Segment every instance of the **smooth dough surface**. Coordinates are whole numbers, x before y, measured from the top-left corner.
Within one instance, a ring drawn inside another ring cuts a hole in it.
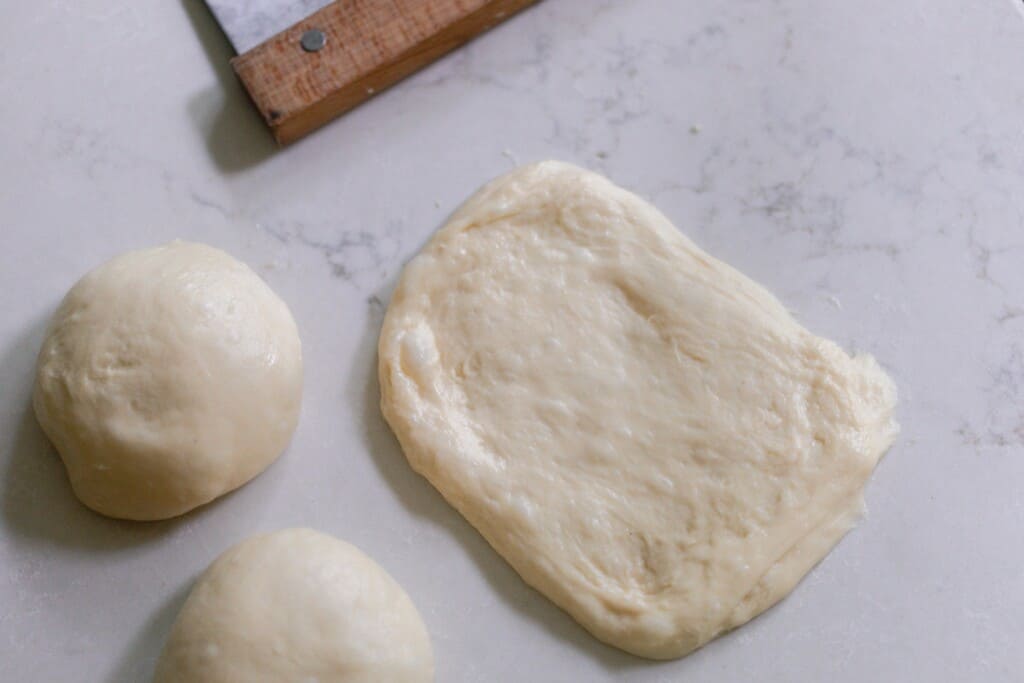
[[[179,515],[240,486],[265,469],[285,449],[298,421],[302,387],[302,352],[296,325],[286,305],[253,271],[224,252],[205,245],[177,241],[161,247],[122,254],[87,274],[69,291],[52,320],[39,356],[33,403],[40,424],[61,455],[76,495],[89,507],[107,516],[140,520],[161,519]]]
[[[386,314],[379,345],[382,408],[408,459],[526,580],[603,641],[644,657],[679,657],[765,610],[791,590],[856,521],[868,475],[894,438],[895,387],[870,356],[850,357],[834,344],[805,331],[765,289],[697,248],[649,204],[599,176],[560,162],[546,162],[516,170],[486,186],[465,204],[406,268]]]
[[[428,683],[433,680],[433,656],[428,634],[417,610],[402,588],[375,562],[352,545],[311,529],[289,529],[248,539],[226,551],[202,574],[179,614],[157,666],[154,683]]]

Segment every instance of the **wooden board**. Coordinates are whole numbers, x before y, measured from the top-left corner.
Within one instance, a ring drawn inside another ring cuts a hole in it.
[[[231,61],[234,69],[280,144],[292,142],[423,67],[538,0],[339,0]],[[305,52],[300,42],[305,31],[318,28],[326,37],[326,45],[317,52]]]

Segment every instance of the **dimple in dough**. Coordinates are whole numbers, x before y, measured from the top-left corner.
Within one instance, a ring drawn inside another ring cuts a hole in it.
[[[433,655],[426,628],[408,595],[381,567],[355,547],[329,535],[309,529],[290,529],[251,538],[224,552],[200,577],[178,616],[157,665],[154,683],[428,683],[434,678]]]
[[[177,241],[164,246],[125,253],[94,269],[71,288],[51,321],[38,360],[33,405],[40,424],[61,455],[76,495],[90,508],[108,516],[139,520],[162,519],[182,514],[244,484],[269,466],[283,452],[298,422],[302,389],[302,352],[296,325],[285,303],[248,267],[222,251],[206,245]]]
[[[752,618],[785,596],[852,526],[861,509],[862,491],[873,468],[896,434],[894,385],[869,355],[849,356],[833,343],[810,334],[762,287],[699,249],[651,205],[599,176],[563,163],[547,162],[516,170],[481,189],[407,266],[387,311],[378,347],[382,408],[413,468],[425,476],[524,578],[601,640],[637,655],[658,659],[679,657]]]

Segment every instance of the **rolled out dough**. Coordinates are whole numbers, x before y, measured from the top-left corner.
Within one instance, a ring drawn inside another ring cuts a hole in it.
[[[225,551],[199,578],[176,621],[157,666],[154,683],[430,683],[434,673],[433,655],[425,626],[409,597],[381,567],[355,547],[326,534],[308,529],[290,529],[251,538]]]
[[[862,490],[873,468],[896,434],[894,385],[870,356],[849,356],[833,343],[810,334],[763,288],[700,250],[649,204],[596,175],[565,164],[550,161],[516,170],[478,191],[406,268],[386,315],[379,345],[382,409],[409,460],[524,578],[604,642],[651,659],[680,657],[758,614],[783,597],[851,526],[861,509]]]

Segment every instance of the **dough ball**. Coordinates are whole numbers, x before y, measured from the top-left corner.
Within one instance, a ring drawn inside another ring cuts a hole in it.
[[[696,247],[648,203],[594,174],[559,162],[521,168],[491,183],[466,203],[406,268],[387,311],[379,343],[382,408],[414,469],[423,474],[524,578],[602,640],[640,656],[678,658],[756,615],[788,593],[850,527],[860,509],[862,488],[896,433],[894,385],[871,357],[850,355],[801,327],[768,291]]]
[[[284,451],[298,421],[302,384],[301,344],[290,310],[252,270],[220,250],[200,244],[175,242],[161,247],[126,253],[93,270],[72,287],[54,316],[39,355],[33,405],[40,424],[61,455],[76,495],[92,510],[114,517],[139,520],[163,519],[179,515],[240,486],[265,469]]]
[[[355,547],[326,534],[307,529],[291,529],[251,538],[226,551],[202,574],[177,619],[157,666],[155,683],[280,683],[426,683],[433,680],[434,664],[428,634],[418,612],[405,592],[381,567]]]

